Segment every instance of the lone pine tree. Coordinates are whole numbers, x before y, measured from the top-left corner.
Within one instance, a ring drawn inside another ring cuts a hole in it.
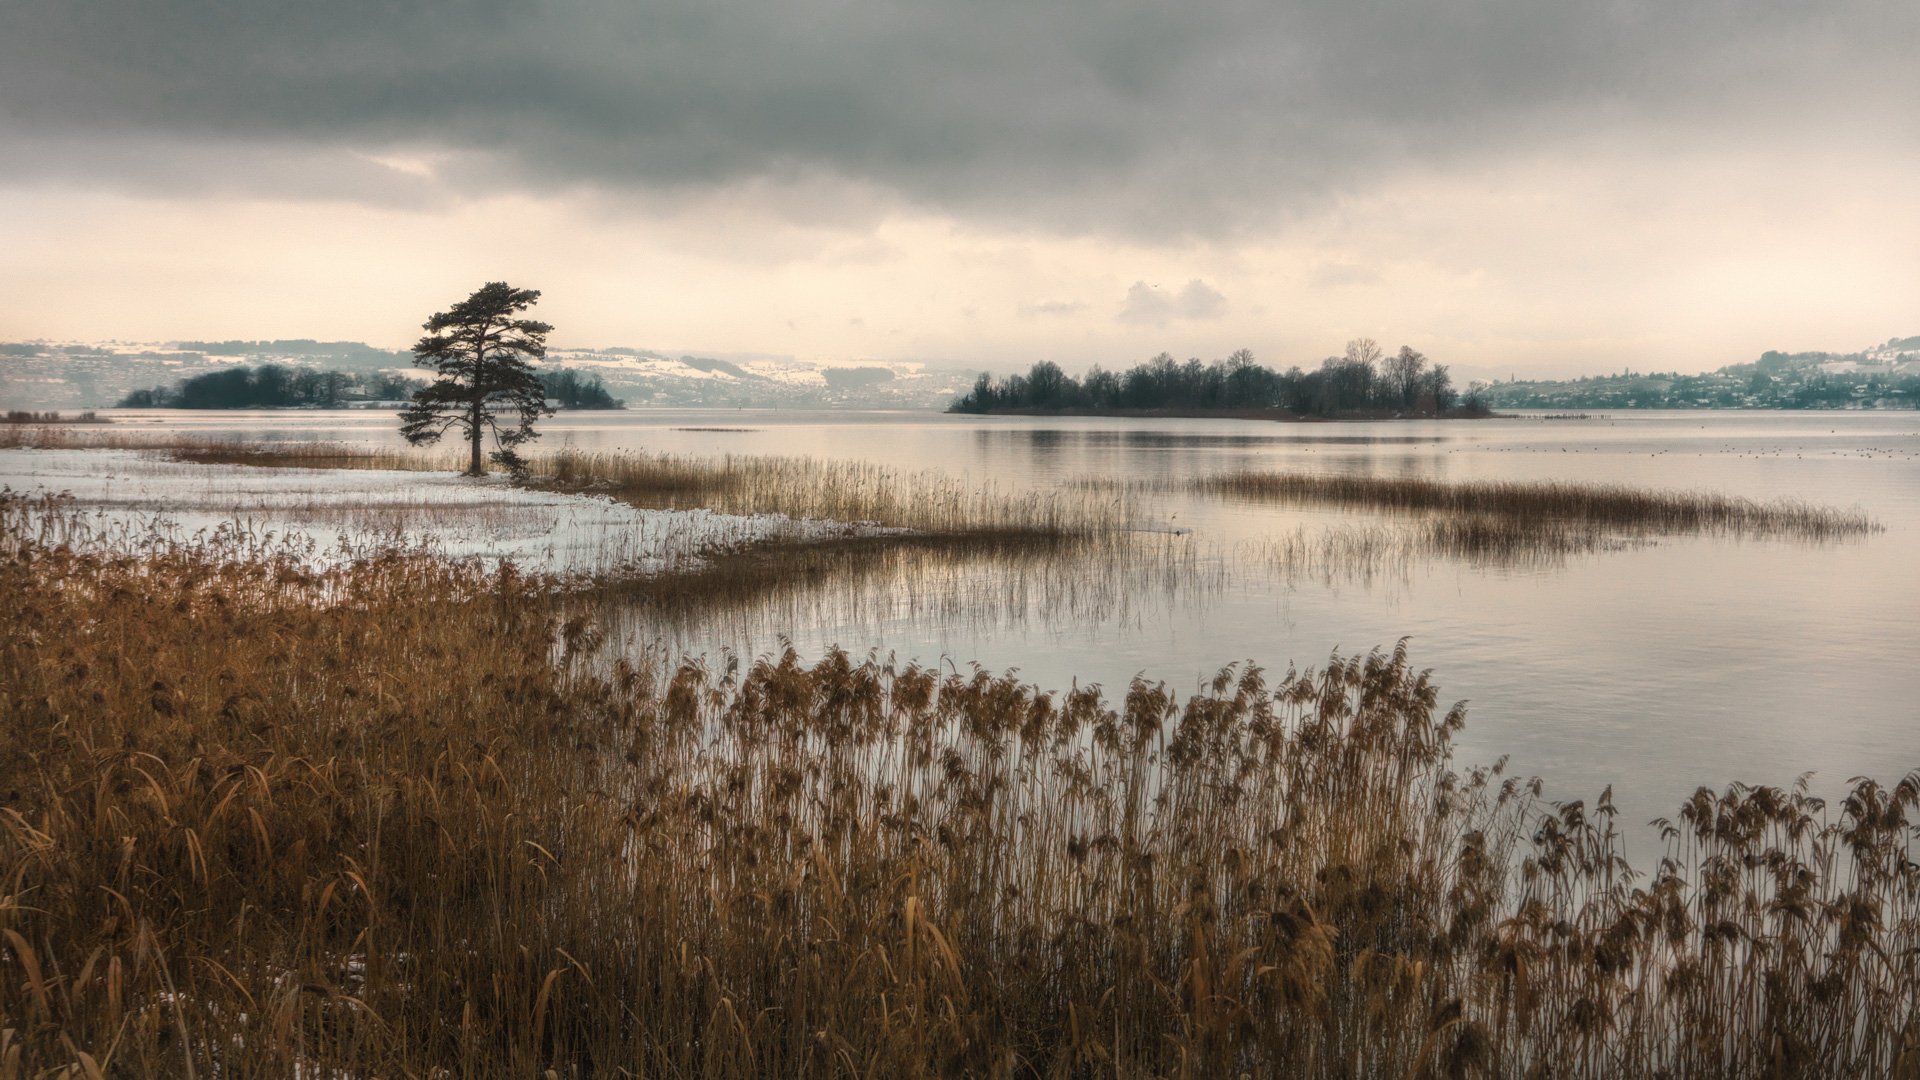
[[[517,289],[504,282],[489,282],[448,311],[436,313],[423,326],[428,332],[412,349],[423,367],[432,366],[440,377],[412,395],[412,403],[402,414],[401,434],[412,445],[433,445],[450,429],[458,428],[471,447],[469,475],[486,475],[482,455],[483,433],[491,432],[496,447],[490,460],[516,471],[525,466],[514,448],[537,436],[535,421],[554,412],[546,403],[544,388],[529,362],[545,358],[545,337],[553,328],[544,322],[515,317],[538,301],[539,290]]]

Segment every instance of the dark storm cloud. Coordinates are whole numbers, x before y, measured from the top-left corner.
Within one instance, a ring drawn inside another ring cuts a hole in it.
[[[13,0],[0,8],[0,135],[26,156],[54,156],[77,141],[139,139],[210,148],[208,176],[234,147],[303,145],[318,150],[429,145],[458,152],[465,167],[444,179],[462,188],[582,186],[676,191],[757,178],[842,179],[957,213],[1151,233],[1222,229],[1395,169],[1566,136],[1591,125],[1677,124],[1683,133],[1748,129],[1790,153],[1831,118],[1868,116],[1892,137],[1912,140],[1920,113],[1920,67],[1902,54],[1920,31],[1920,7],[1909,0],[1753,0],[1562,2],[1535,0],[1196,2],[1113,0],[1092,3],[802,0],[752,4],[719,0],[466,0],[431,5],[394,0],[282,3],[253,0]],[[121,184],[181,183],[177,167],[145,168],[138,154],[79,156]]]

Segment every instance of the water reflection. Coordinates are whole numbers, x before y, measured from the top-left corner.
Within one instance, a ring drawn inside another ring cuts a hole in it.
[[[984,446],[1010,444],[1050,449],[1070,445],[1100,448],[1255,448],[1279,446],[1321,445],[1340,446],[1392,446],[1441,444],[1465,441],[1461,436],[1435,433],[1406,435],[1368,434],[1307,434],[1289,435],[1235,434],[1141,430],[1111,430],[1044,428],[1008,429],[980,428],[972,433],[976,443]]]
[[[605,627],[616,655],[652,645],[674,653],[732,652],[753,655],[803,628],[827,628],[849,642],[882,641],[905,626],[963,628],[973,634],[1035,626],[1061,630],[1100,626],[1138,629],[1159,619],[1196,613],[1235,579],[1219,548],[1179,534],[1132,534],[1009,543],[952,538],[896,538],[768,547],[715,559],[702,572],[613,584],[575,601]]]
[[[1258,537],[1228,541],[1186,532],[1144,530],[1058,538],[886,537],[763,546],[714,557],[703,569],[687,573],[607,583],[574,601],[608,632],[614,656],[638,652],[758,654],[800,633],[819,637],[823,644],[881,643],[958,633],[974,638],[1013,634],[1137,634],[1177,622],[1205,626],[1209,610],[1232,596],[1279,595],[1302,588],[1359,588],[1378,597],[1399,598],[1448,563],[1488,572],[1543,573],[1576,559],[1652,541],[1606,538],[1577,528],[1485,536],[1451,521],[1331,522],[1302,514]]]

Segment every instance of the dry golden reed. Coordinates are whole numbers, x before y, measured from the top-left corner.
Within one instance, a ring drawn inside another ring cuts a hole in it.
[[[706,508],[737,514],[781,513],[793,517],[869,523],[943,536],[1057,537],[1115,531],[1129,522],[1125,500],[1092,492],[1003,492],[991,486],[971,486],[937,473],[902,472],[868,462],[732,455],[713,460],[623,451],[594,452],[564,449],[534,457],[530,470],[534,484],[562,490],[587,490],[611,495],[644,507],[667,509]]]
[[[1920,1076],[1920,866],[1912,861],[1919,774],[1888,787],[1864,778],[1833,808],[1797,788],[1701,790],[1668,825],[1668,858],[1640,879],[1622,861],[1610,803],[1543,805],[1536,787],[1450,761],[1462,716],[1398,648],[1278,676],[1236,666],[1184,701],[1159,684],[1051,693],[979,671],[933,670],[830,652],[811,665],[788,653],[738,668],[595,661],[602,631],[520,576],[394,554],[319,573],[170,545],[133,555],[83,554],[33,533],[50,511],[6,496],[0,510],[0,1077],[64,1076],[1507,1077]]]

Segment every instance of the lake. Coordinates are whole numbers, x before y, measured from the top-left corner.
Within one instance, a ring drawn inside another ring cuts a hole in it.
[[[1174,494],[1147,499],[1150,558],[1012,567],[994,561],[912,569],[797,592],[743,616],[664,630],[676,649],[760,653],[788,638],[807,657],[829,646],[1019,672],[1048,688],[1100,682],[1115,698],[1136,675],[1188,692],[1228,662],[1252,660],[1278,671],[1409,639],[1414,661],[1433,670],[1444,702],[1470,701],[1460,758],[1474,764],[1509,754],[1511,772],[1545,777],[1549,797],[1591,799],[1610,783],[1627,824],[1670,813],[1699,784],[1789,783],[1808,770],[1828,794],[1857,773],[1894,781],[1920,762],[1920,412],[1630,412],[1574,419],[1527,417],[1471,422],[1300,423],[1124,418],[961,417],[919,413],[642,410],[556,416],[536,447],[631,448],[690,455],[775,454],[869,461],[1017,488],[1072,489],[1086,481],[1159,482],[1253,468],[1479,480],[1572,480],[1798,499],[1866,510],[1885,531],[1833,542],[1700,536],[1667,538],[1539,563],[1499,565],[1430,557],[1368,576],[1283,573],[1258,554],[1265,538],[1378,518],[1370,513],[1312,511]],[[118,413],[125,426],[267,438],[398,442],[388,413]]]

